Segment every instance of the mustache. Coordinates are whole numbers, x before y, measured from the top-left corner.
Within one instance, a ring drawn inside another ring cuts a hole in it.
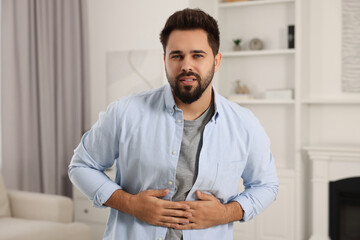
[[[190,72],[183,72],[176,77],[176,80],[180,80],[180,78],[188,76],[193,76],[197,79],[195,80],[198,80],[202,78],[197,74],[193,72],[189,71]]]

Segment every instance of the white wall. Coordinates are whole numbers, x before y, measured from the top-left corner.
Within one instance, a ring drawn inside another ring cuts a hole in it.
[[[342,44],[341,40],[342,28],[342,9],[341,0],[334,0],[332,1],[308,1],[308,13],[302,17],[304,18],[308,17],[308,27],[309,31],[304,33],[308,38],[309,47],[308,51],[309,75],[309,85],[307,91],[304,92],[305,96],[314,97],[337,97],[342,98],[351,96],[351,94],[346,94],[341,92],[341,58]]]
[[[304,32],[303,42],[306,47],[306,62],[304,67],[307,83],[304,87],[303,92],[304,96],[311,98],[335,98],[348,99],[359,98],[359,93],[346,93],[342,92],[341,80],[342,64],[342,0],[322,1],[317,1],[307,0],[303,2],[304,8],[302,20],[306,25],[307,31]]]
[[[189,6],[189,0],[159,0],[155,1],[137,0],[128,1],[110,0],[102,1],[88,0],[87,4],[88,10],[89,37],[90,65],[90,123],[92,124],[97,120],[99,112],[106,109],[106,53],[109,51],[132,50],[137,49],[162,49],[159,39],[159,34],[167,18],[175,11],[180,10]]]
[[[216,7],[215,1],[203,0],[189,0],[189,7],[192,8],[199,8],[201,9],[215,18],[216,18],[216,12],[215,5]]]

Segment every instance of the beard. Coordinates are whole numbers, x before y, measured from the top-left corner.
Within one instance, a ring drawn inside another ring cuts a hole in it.
[[[212,67],[212,68],[207,74],[203,80],[198,74],[197,74],[191,71],[187,72],[184,72],[178,75],[175,79],[171,79],[168,74],[167,69],[166,71],[166,75],[175,96],[180,99],[183,103],[187,104],[191,104],[199,99],[210,84],[213,78],[215,70],[215,66]],[[198,84],[195,86],[188,85],[182,86],[179,79],[186,76],[192,76],[196,78],[195,80]]]

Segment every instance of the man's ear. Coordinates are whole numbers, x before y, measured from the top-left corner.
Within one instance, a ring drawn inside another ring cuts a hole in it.
[[[217,55],[215,57],[215,72],[217,72],[220,66],[222,58],[222,54],[221,53],[217,53]]]

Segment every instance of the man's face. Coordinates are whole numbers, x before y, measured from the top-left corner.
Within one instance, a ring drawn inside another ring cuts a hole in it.
[[[217,71],[219,67],[222,55],[218,54],[214,57],[211,47],[208,43],[207,34],[204,30],[197,29],[195,30],[176,30],[172,31],[169,37],[164,57],[166,74],[171,87],[176,97],[184,103],[189,104],[199,99],[202,95],[204,91],[211,87],[211,82],[215,71]]]

